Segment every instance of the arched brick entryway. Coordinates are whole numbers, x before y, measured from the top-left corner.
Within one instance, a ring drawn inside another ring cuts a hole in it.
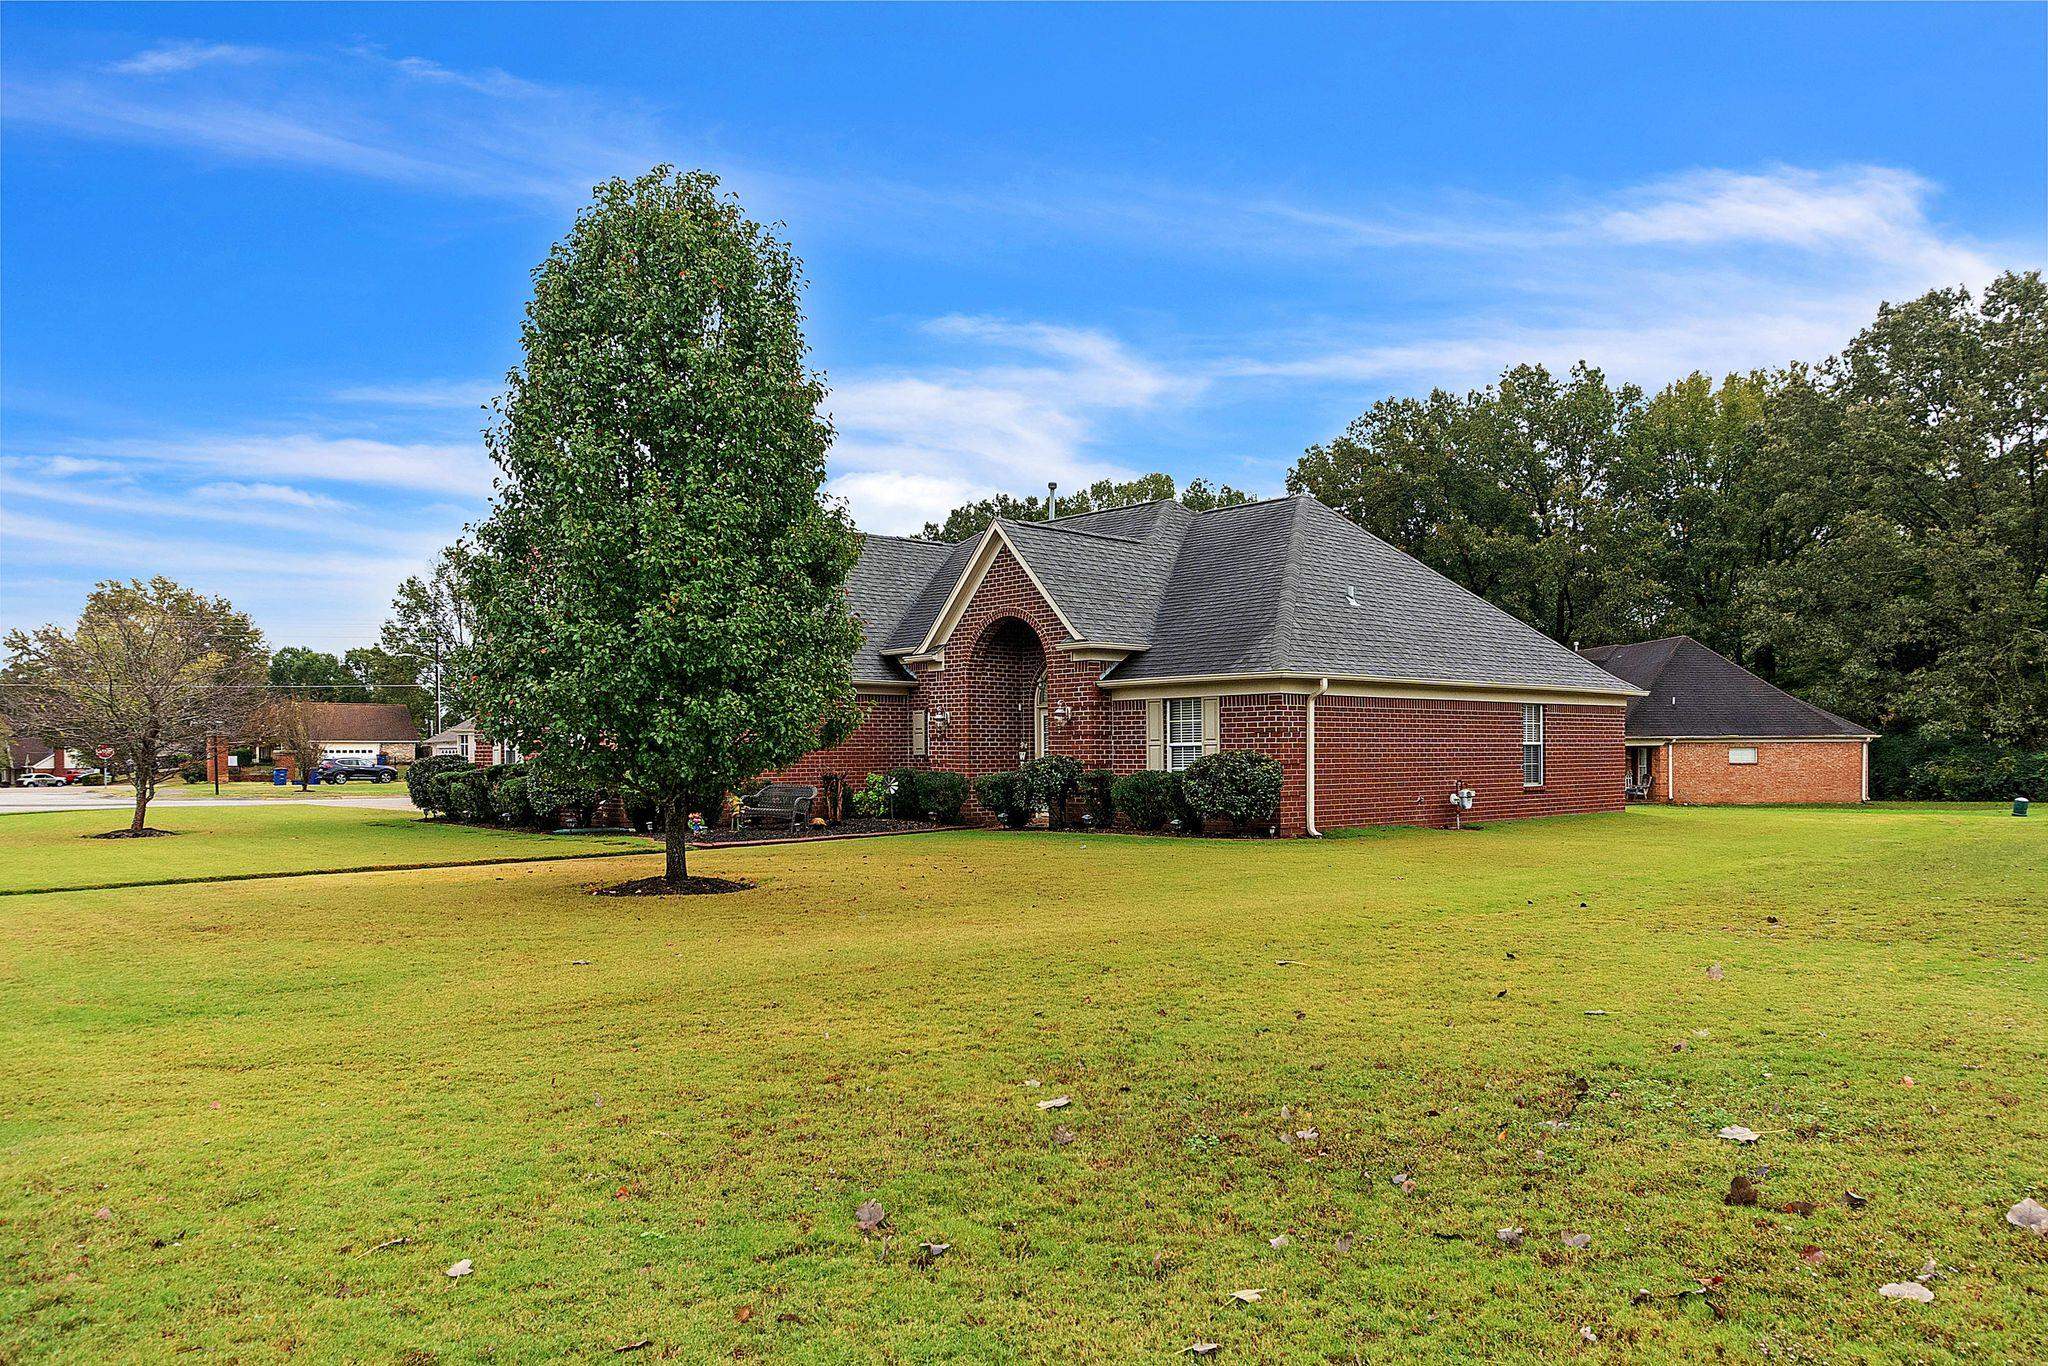
[[[969,752],[972,773],[979,774],[1013,768],[1034,753],[1034,697],[1047,666],[1046,653],[1034,629],[1020,618],[1005,616],[991,622],[977,639],[971,654],[968,717]]]

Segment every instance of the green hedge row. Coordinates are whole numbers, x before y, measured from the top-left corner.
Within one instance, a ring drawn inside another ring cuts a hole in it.
[[[2006,801],[2019,796],[2048,801],[2048,755],[1992,740],[1948,740],[1907,733],[1882,736],[1873,744],[1871,755],[1872,796],[1881,800]]]

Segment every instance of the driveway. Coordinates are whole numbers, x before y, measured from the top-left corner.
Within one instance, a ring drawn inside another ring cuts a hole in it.
[[[124,791],[106,792],[93,788],[29,788],[0,788],[0,815],[47,811],[109,809],[132,810],[133,796]],[[282,798],[244,797],[192,797],[160,795],[151,801],[152,810],[160,806],[186,807],[191,806],[223,807],[272,806],[284,803],[411,812],[416,810],[408,796],[402,795],[322,798],[310,796]]]

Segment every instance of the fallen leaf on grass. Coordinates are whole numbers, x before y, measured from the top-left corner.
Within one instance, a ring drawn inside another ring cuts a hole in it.
[[[1238,1289],[1231,1297],[1233,1301],[1244,1303],[1255,1303],[1261,1300],[1263,1291],[1259,1289]]]
[[[111,1209],[107,1207],[101,1207],[95,1213],[93,1217],[97,1220],[109,1220],[113,1218],[113,1213]]]
[[[1340,1234],[1335,1240],[1333,1245],[1336,1252],[1340,1254],[1348,1254],[1353,1248],[1353,1238],[1348,1234]]]
[[[1868,1197],[1851,1190],[1844,1190],[1845,1204],[1852,1209],[1863,1209],[1868,1203]]]
[[[2028,1196],[2012,1207],[2005,1216],[2008,1223],[2042,1237],[2048,1237],[2048,1208]]]
[[[629,1353],[647,1348],[652,1345],[652,1338],[646,1338],[614,1346],[611,1350],[614,1354]]]
[[[1072,1103],[1069,1096],[1063,1095],[1036,1103],[1036,1108],[1041,1111],[1052,1111],[1066,1108]]]
[[[1920,1303],[1931,1303],[1935,1297],[1931,1289],[1917,1281],[1887,1283],[1879,1288],[1879,1295],[1889,1298],[1908,1300]]]
[[[1525,1236],[1525,1231],[1518,1227],[1503,1227],[1496,1230],[1496,1238],[1505,1247],[1511,1250],[1518,1249],[1522,1246]]]
[[[1817,1204],[1811,1201],[1793,1201],[1782,1204],[1778,1208],[1781,1213],[1803,1217],[1811,1216],[1817,1212]]]
[[[1717,1137],[1742,1144],[1752,1144],[1759,1140],[1760,1135],[1744,1126],[1738,1125],[1728,1125],[1717,1131]]]
[[[1213,1356],[1220,1351],[1220,1345],[1214,1342],[1202,1341],[1195,1341],[1183,1350],[1183,1354],[1199,1357]]]
[[[473,1268],[471,1259],[461,1259],[447,1268],[445,1275],[451,1279],[465,1277],[472,1274]]]
[[[1056,1127],[1051,1136],[1052,1142],[1057,1146],[1068,1146],[1077,1140],[1077,1134],[1069,1126],[1061,1125]]]
[[[1311,1127],[1296,1131],[1294,1138],[1305,1143],[1317,1143],[1320,1138],[1320,1132],[1315,1128]]]
[[[1583,1012],[1584,1016],[1593,1017],[1606,1016],[1609,1012],[1604,1009],[1588,1009]]]
[[[1753,1179],[1745,1174],[1737,1174],[1731,1181],[1728,1191],[1724,1197],[1724,1203],[1731,1206],[1753,1207],[1759,1203],[1759,1191]]]
[[[884,1208],[877,1201],[870,1199],[857,1207],[855,1214],[856,1228],[865,1235],[872,1235],[888,1224],[888,1216]]]
[[[1825,1258],[1821,1249],[1814,1245],[1805,1245],[1799,1250],[1798,1255],[1801,1259],[1810,1265],[1817,1266],[1821,1265]]]
[[[735,1321],[742,1324],[749,1322],[755,1316],[755,1311],[751,1305],[741,1305],[736,1308],[734,1312]]]
[[[570,965],[575,966],[586,966],[590,965],[590,960],[572,960]]]
[[[1710,966],[1706,974],[1709,980],[1719,981],[1724,979],[1724,971],[1721,965],[1717,962]]]
[[[1598,1338],[1590,1326],[1582,1325],[1579,1331],[1580,1339],[1588,1345],[1597,1345]]]
[[[929,1265],[945,1255],[951,1250],[951,1244],[942,1242],[922,1242],[919,1246],[919,1251],[913,1260],[916,1265]]]
[[[1583,1232],[1575,1232],[1563,1235],[1561,1241],[1565,1246],[1577,1249],[1582,1249],[1590,1245],[1592,1240],[1591,1235]]]

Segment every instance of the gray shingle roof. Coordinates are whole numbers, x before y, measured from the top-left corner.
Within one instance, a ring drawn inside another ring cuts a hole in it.
[[[1284,674],[1626,693],[1630,687],[1304,495],[1195,514],[1170,499],[1046,522],[999,522],[1000,529],[1082,639],[1146,647],[1106,673],[1106,681],[1154,681],[1219,674]],[[990,529],[953,547],[870,536],[850,586],[856,612],[883,650],[907,651],[921,644]],[[866,646],[856,661],[857,679],[898,682],[907,676],[893,660]]]
[[[1754,738],[1835,736],[1864,737],[1874,733],[1787,693],[1688,636],[1676,636],[1652,641],[1585,649],[1582,654],[1608,672],[1640,686],[1651,694],[1630,703],[1624,727],[1629,738],[1658,739],[1679,737]]]

